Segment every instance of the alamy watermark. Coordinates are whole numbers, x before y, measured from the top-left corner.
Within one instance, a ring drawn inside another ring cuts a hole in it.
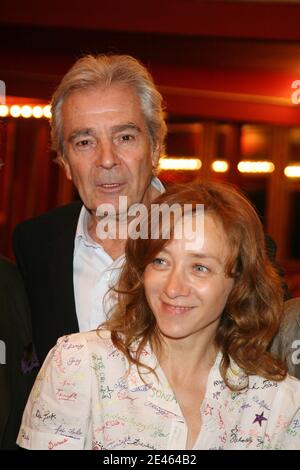
[[[2,340],[0,340],[0,365],[5,365],[6,363],[6,346],[4,341]]]
[[[99,239],[121,239],[125,240],[130,238],[135,240],[139,238],[144,239],[186,239],[186,250],[202,249],[204,238],[204,204],[198,204],[194,208],[192,204],[184,204],[183,208],[178,202],[171,205],[165,204],[153,204],[149,207],[141,203],[137,203],[128,207],[128,200],[127,196],[120,196],[117,209],[114,204],[101,204],[97,209],[96,215],[99,220],[97,224],[96,232]]]
[[[292,344],[291,348],[295,350],[292,354],[291,357],[291,361],[293,365],[299,365],[300,363],[300,339],[296,340],[294,340]]]
[[[0,80],[0,105],[5,105],[6,103],[6,86],[4,81]]]
[[[291,97],[291,99],[292,103],[296,105],[300,103],[300,80],[294,80],[291,84],[291,88],[295,90],[292,94]]]

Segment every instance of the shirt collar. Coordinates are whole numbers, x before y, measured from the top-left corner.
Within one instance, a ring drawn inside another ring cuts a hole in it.
[[[87,245],[97,247],[102,246],[95,242],[89,234],[88,231],[88,220],[90,216],[90,214],[84,205],[83,205],[80,212],[76,231],[75,238],[75,253],[77,249],[80,242],[81,241],[82,241]]]
[[[153,176],[151,181],[151,185],[158,191],[162,194],[163,193],[165,192],[165,188],[164,186],[158,177],[154,176]]]

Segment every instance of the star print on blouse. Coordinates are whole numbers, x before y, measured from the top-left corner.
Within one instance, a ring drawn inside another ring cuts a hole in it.
[[[109,388],[109,386],[104,387],[106,388],[102,387],[101,386],[102,398],[107,398],[111,399],[112,394],[114,390]]]
[[[254,419],[253,424],[257,422],[258,422],[260,426],[261,428],[261,425],[262,421],[266,420],[267,422],[267,418],[266,418],[262,415],[264,415],[264,412],[263,412],[259,415],[260,414],[255,414],[256,418]]]

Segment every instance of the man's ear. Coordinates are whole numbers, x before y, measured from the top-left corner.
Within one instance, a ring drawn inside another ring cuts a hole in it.
[[[65,157],[61,154],[59,154],[59,158],[61,166],[63,167],[66,175],[67,179],[71,181],[72,179],[72,175],[71,171],[70,166]]]
[[[152,168],[155,170],[158,164],[159,159],[161,150],[161,148],[159,144],[157,144],[152,152],[152,160],[151,158],[152,164]]]

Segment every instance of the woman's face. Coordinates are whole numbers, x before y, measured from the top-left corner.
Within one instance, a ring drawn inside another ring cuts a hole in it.
[[[147,266],[144,273],[144,280],[145,292],[148,303],[154,315],[161,334],[167,337],[177,339],[190,337],[207,331],[210,335],[217,330],[221,315],[226,304],[228,296],[233,287],[234,281],[225,275],[225,267],[230,251],[228,239],[220,222],[216,219],[209,215],[204,215],[204,237],[202,245],[197,249],[194,241],[188,238],[175,239],[165,246]],[[186,249],[193,245],[192,251]]]

